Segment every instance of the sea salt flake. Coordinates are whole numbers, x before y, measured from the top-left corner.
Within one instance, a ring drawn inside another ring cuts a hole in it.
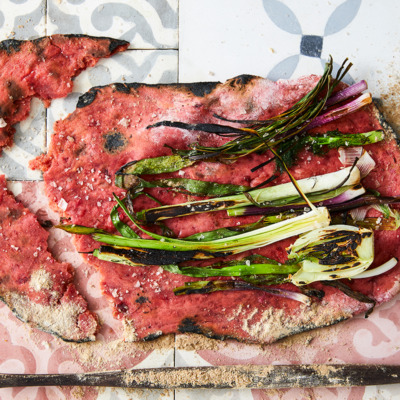
[[[63,211],[67,211],[66,210],[68,206],[68,202],[63,198],[61,198],[58,203],[58,207]]]

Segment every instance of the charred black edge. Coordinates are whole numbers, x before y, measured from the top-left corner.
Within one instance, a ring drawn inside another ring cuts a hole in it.
[[[207,328],[198,323],[192,318],[189,317],[182,320],[178,328],[178,332],[183,333],[192,333],[199,334],[206,337],[211,339],[222,340],[227,340],[231,339],[239,342],[246,343],[253,343],[264,344],[256,340],[252,339],[247,340],[242,338],[235,337],[234,335],[223,335],[215,333],[211,328]],[[353,316],[346,317],[342,316],[332,321],[332,322],[320,325],[310,324],[301,326],[293,327],[289,333],[286,333],[276,338],[273,342],[279,341],[291,336],[316,329],[323,328],[335,325],[352,317]],[[268,344],[270,343],[263,343]]]
[[[178,328],[178,332],[183,333],[193,333],[200,334],[208,338],[220,340],[225,340],[232,339],[239,340],[233,336],[216,334],[215,332],[208,328],[203,327],[196,322],[193,318],[188,317],[183,319],[180,324]]]
[[[181,251],[173,251],[158,249],[149,249],[121,248],[105,245],[101,245],[99,251],[106,254],[115,254],[123,257],[135,263],[147,265],[162,265],[177,264],[186,261],[194,260],[198,258],[197,256],[203,256],[207,258],[222,257],[229,255],[229,252],[219,252],[211,253],[204,251],[193,250]]]
[[[205,203],[190,205],[185,205],[179,206],[163,209],[159,209],[149,210],[144,213],[144,219],[146,223],[153,223],[162,218],[172,218],[177,216],[188,215],[186,214],[197,212],[195,213],[207,212],[216,210],[218,211],[222,207],[226,208],[233,205],[235,201],[216,201],[214,205],[209,203]]]
[[[152,341],[157,339],[163,335],[164,334],[160,331],[158,332],[157,332],[150,334],[144,338],[143,337],[143,341]]]
[[[18,52],[20,49],[22,44],[26,42],[31,42],[35,44],[38,44],[45,39],[54,36],[61,36],[69,38],[86,38],[94,40],[105,40],[109,41],[109,50],[112,55],[119,47],[129,46],[129,42],[121,39],[116,39],[108,37],[100,36],[94,36],[82,34],[55,34],[34,39],[30,40],[26,40],[8,39],[0,42],[0,51],[2,50],[7,52],[7,54],[11,54],[13,52]]]
[[[78,343],[83,343],[90,342],[94,341],[89,338],[78,340],[69,339],[64,337],[58,333],[49,329],[45,329],[39,324],[35,322],[28,320],[23,319],[19,313],[8,303],[4,297],[0,295],[0,301],[7,305],[12,312],[15,316],[17,318],[21,321],[28,324],[32,327],[40,330],[43,332],[49,333],[59,338],[65,342]]]
[[[389,124],[384,115],[382,100],[378,98],[373,98],[373,102],[375,115],[385,132],[385,134],[395,139],[398,146],[400,146],[400,132],[398,132]]]
[[[218,86],[221,82],[204,82],[185,84],[187,83],[155,84],[147,84],[134,82],[132,83],[114,83],[110,85],[97,86],[93,87],[87,92],[80,96],[76,108],[82,108],[89,105],[94,101],[96,97],[98,92],[104,88],[111,87],[115,90],[122,93],[126,94],[130,94],[132,90],[136,90],[141,87],[149,87],[160,88],[165,87],[174,88],[180,90],[185,90],[189,91],[198,97],[203,97],[208,94]]]
[[[179,128],[180,129],[196,131],[200,131],[209,133],[213,133],[222,135],[226,135],[234,133],[237,134],[248,134],[248,132],[245,132],[241,129],[240,129],[225,125],[211,124],[205,124],[201,123],[197,124],[192,124],[184,123],[177,121],[161,121],[151,125],[147,126],[147,129],[162,126]]]
[[[9,56],[12,52],[17,52],[19,51],[21,46],[24,42],[25,41],[13,39],[6,39],[8,40],[1,41],[0,44],[0,51],[6,51]]]
[[[245,86],[249,84],[254,78],[256,78],[258,77],[253,75],[247,74],[242,74],[240,75],[235,77],[229,80],[230,82],[230,86],[234,86],[236,85],[241,86]]]
[[[209,94],[218,86],[223,83],[216,81],[205,82],[185,83],[152,84],[138,83],[137,82],[129,83],[115,83],[110,85],[96,86],[92,88],[87,92],[80,96],[77,104],[77,108],[82,108],[91,104],[95,99],[97,94],[102,88],[113,87],[114,90],[121,92],[128,95],[132,89],[136,90],[141,87],[167,88],[171,88],[179,90],[185,90],[190,92],[197,97],[203,97]],[[246,85],[254,79],[258,79],[260,77],[253,75],[240,75],[226,81],[232,86],[238,85],[242,86]]]

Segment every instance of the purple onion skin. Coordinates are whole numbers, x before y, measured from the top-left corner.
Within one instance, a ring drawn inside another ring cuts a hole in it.
[[[352,113],[370,103],[372,100],[371,96],[369,96],[369,101],[365,98],[360,102],[362,96],[357,98],[342,106],[338,107],[323,114],[318,116],[307,125],[307,130],[320,126],[341,118],[346,115]]]
[[[325,105],[328,107],[339,102],[347,99],[351,97],[355,96],[359,94],[368,88],[367,82],[365,80],[361,80],[361,81],[350,86],[338,92],[333,95],[327,100]]]

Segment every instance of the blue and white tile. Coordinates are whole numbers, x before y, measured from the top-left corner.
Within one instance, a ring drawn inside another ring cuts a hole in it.
[[[400,14],[400,3],[387,0],[376,2],[372,0],[334,0],[322,3],[315,0],[300,2],[293,0],[252,0],[248,1],[236,0],[221,0],[217,8],[212,0],[205,0],[200,3],[194,0],[187,0],[180,5],[180,80],[185,81],[208,80],[224,80],[239,74],[248,73],[267,77],[274,80],[281,78],[292,78],[313,73],[320,74],[325,61],[331,53],[338,65],[348,56],[354,65],[349,76],[349,81],[360,79],[368,79],[372,92],[378,96],[399,78],[381,71],[392,71],[400,60],[399,44],[400,40],[400,31],[396,28]]]
[[[16,39],[23,40],[36,38],[45,35],[45,14],[46,0],[1,0],[0,15],[0,40],[11,39]]]
[[[131,43],[131,48],[140,49],[160,49],[171,48],[176,49],[178,45],[178,0],[154,0],[150,1],[134,0],[109,0],[105,1],[89,0],[48,0],[47,13],[47,33],[74,33],[78,34],[83,33],[96,36],[106,36],[124,39]]]

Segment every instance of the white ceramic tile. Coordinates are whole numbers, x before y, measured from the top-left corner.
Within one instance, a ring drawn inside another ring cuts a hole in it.
[[[205,360],[199,355],[194,351],[189,351],[180,349],[176,349],[175,352],[175,365],[176,367],[180,367],[195,366],[195,367],[202,366],[208,366],[212,365]]]
[[[174,347],[170,349],[156,349],[141,362],[136,365],[134,369],[148,368],[161,367],[170,367],[174,366],[174,356],[175,352]]]
[[[250,400],[254,399],[253,395],[251,390],[242,390],[218,389],[212,390],[194,389],[190,390],[180,389],[175,391],[175,400],[201,400],[205,399],[212,400]],[[260,399],[264,399],[261,396]]]
[[[131,43],[131,48],[145,49],[178,48],[178,0],[155,0],[151,1],[133,0],[108,0],[104,1],[92,0],[79,1],[67,0],[49,0],[47,9],[48,17],[47,30],[48,34],[57,33],[83,33],[98,36],[106,36],[124,39]]]
[[[300,35],[293,35],[278,28],[269,19],[260,1],[256,0],[243,1],[239,0],[221,0],[217,2],[210,0],[199,2],[195,0],[187,0],[180,3],[180,53],[179,78],[181,82],[223,80],[245,73],[265,76],[272,67],[282,60],[298,52],[300,41]]]
[[[14,138],[14,143],[12,147],[4,149],[0,161],[0,173],[5,174],[7,179],[20,180],[41,180],[41,173],[38,171],[33,171],[28,168],[28,162],[43,152],[45,148],[45,119],[46,111],[41,101],[35,98],[31,101],[31,111],[29,117],[20,123],[15,125],[16,132]]]
[[[53,125],[56,120],[65,118],[67,115],[75,110],[79,96],[87,91],[93,86],[106,85],[115,82],[122,82],[165,83],[172,83],[177,82],[177,75],[178,53],[174,50],[129,50],[123,53],[120,53],[110,58],[100,60],[98,64],[94,67],[83,71],[74,81],[73,92],[64,99],[57,99],[53,101],[51,106],[47,111],[47,122],[48,142],[53,131]]]
[[[344,58],[349,57],[354,65],[348,77],[355,80],[367,79],[374,95],[378,96],[399,80],[398,74],[393,73],[400,60],[400,31],[397,26],[400,13],[400,3],[387,0],[376,2],[372,0],[337,0],[326,2],[311,0],[300,2],[293,0],[280,1],[276,0],[221,0],[217,4],[210,0],[199,2],[195,0],[186,0],[180,4],[180,54],[179,77],[181,81],[216,80],[224,80],[243,73],[255,74],[273,79],[295,77],[312,73],[321,73],[324,61],[331,53],[336,63],[340,64]],[[320,41],[320,54],[307,53],[307,48],[313,40]],[[305,48],[301,48],[302,40]]]
[[[104,388],[100,390],[97,400],[140,400],[144,399],[149,400],[174,400],[174,392],[171,390],[137,390],[133,389],[113,388]]]
[[[45,35],[45,12],[46,0],[1,0],[0,15],[0,40],[10,39],[10,38],[22,40],[30,39],[39,37]]]

